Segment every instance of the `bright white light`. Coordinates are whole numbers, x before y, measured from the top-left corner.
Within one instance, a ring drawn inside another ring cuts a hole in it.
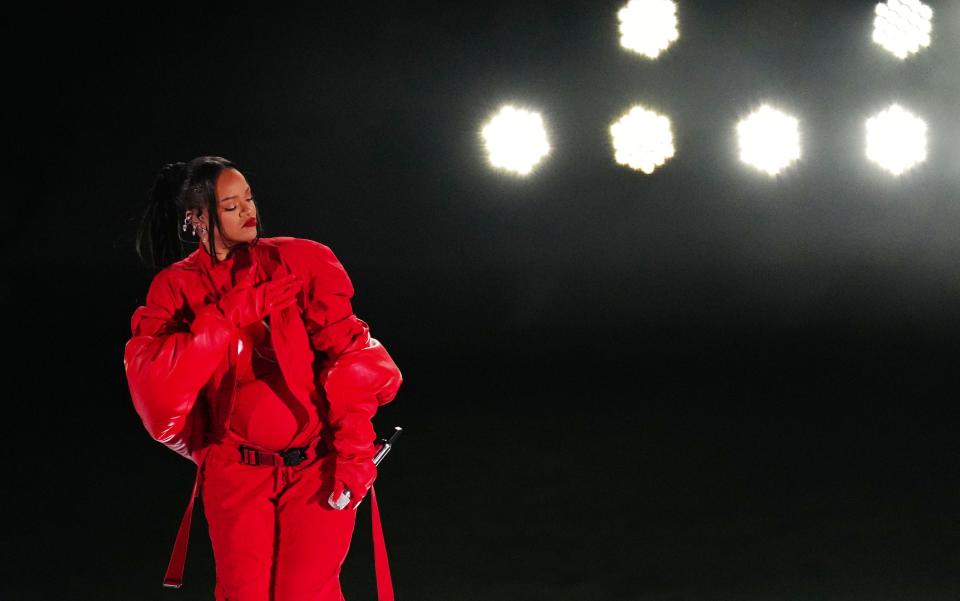
[[[765,104],[749,116],[738,123],[737,128],[741,160],[771,175],[775,175],[792,162],[800,158],[800,150],[798,120]]]
[[[517,174],[528,175],[541,160],[551,150],[540,114],[506,105],[483,127],[482,132],[491,165]]]
[[[873,40],[899,58],[903,59],[929,45],[932,26],[932,9],[918,0],[889,0],[885,3],[876,4],[875,12]]]
[[[669,0],[631,0],[618,11],[619,29],[621,35],[620,42],[623,47],[651,58],[655,58],[673,42],[678,39],[676,3]]]
[[[650,174],[674,154],[673,138],[669,118],[637,105],[610,126],[610,131],[614,148],[616,162]]]
[[[926,159],[927,151],[927,123],[904,109],[897,104],[893,104],[887,109],[866,120],[866,154],[868,158],[893,174],[898,176]]]

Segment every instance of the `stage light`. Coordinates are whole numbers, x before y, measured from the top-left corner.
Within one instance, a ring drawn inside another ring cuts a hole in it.
[[[620,42],[622,47],[654,59],[678,38],[676,3],[669,0],[631,0],[618,11]]]
[[[492,117],[482,129],[482,134],[488,154],[489,161],[492,166],[517,174],[526,175],[549,153],[550,147],[540,114],[506,105],[496,115]]]
[[[800,150],[798,120],[765,104],[738,123],[737,130],[741,160],[771,175],[775,175],[792,162],[800,158]]]
[[[873,40],[899,58],[903,59],[929,45],[932,26],[932,8],[918,0],[888,0],[887,2],[876,4],[875,12]]]
[[[674,154],[673,138],[669,118],[637,105],[610,126],[610,130],[617,163],[627,165],[632,168],[650,174]]]
[[[866,120],[866,154],[869,159],[893,174],[898,176],[926,159],[927,151],[927,125],[923,120],[907,111],[897,104],[893,104],[888,108]]]

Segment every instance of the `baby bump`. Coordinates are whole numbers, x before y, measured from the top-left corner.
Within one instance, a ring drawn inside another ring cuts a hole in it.
[[[298,432],[298,420],[291,407],[280,395],[283,391],[274,389],[267,380],[256,379],[240,385],[237,390],[231,421],[231,429],[237,434],[251,444],[268,450],[284,450]]]

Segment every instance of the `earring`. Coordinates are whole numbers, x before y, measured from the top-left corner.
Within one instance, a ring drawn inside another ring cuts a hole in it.
[[[192,233],[196,238],[198,228],[200,231],[200,236],[205,242],[207,238],[206,234],[207,232],[207,227],[202,221],[191,221],[191,215],[187,211],[182,228],[183,232],[187,230],[188,226],[192,226]]]

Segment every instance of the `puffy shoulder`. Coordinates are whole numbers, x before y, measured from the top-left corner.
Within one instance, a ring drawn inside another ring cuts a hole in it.
[[[274,237],[270,239],[280,250],[285,257],[289,254],[312,254],[321,255],[327,253],[333,255],[332,250],[326,245],[311,239],[286,236],[281,237]]]
[[[312,270],[333,264],[342,268],[339,261],[329,246],[311,239],[291,237],[276,237],[271,240],[275,241],[281,257],[287,262],[295,266]]]
[[[159,302],[167,306],[174,298],[176,271],[173,267],[167,266],[162,269],[153,276],[148,289],[146,300],[148,304],[152,304],[151,301]]]
[[[153,276],[146,295],[145,303],[136,309],[131,318],[131,331],[133,335],[149,334],[155,335],[176,327],[176,322],[178,289],[173,281],[176,275],[170,268],[165,268]]]
[[[154,276],[151,288],[155,285],[163,289],[169,294],[171,299],[179,306],[184,299],[183,291],[188,289],[196,275],[196,270],[181,262],[170,265],[164,268]]]
[[[326,288],[351,295],[353,294],[353,286],[342,264],[330,247],[324,244],[307,238],[285,237],[273,238],[277,243],[280,254],[285,262],[296,272],[307,278],[320,280]]]

